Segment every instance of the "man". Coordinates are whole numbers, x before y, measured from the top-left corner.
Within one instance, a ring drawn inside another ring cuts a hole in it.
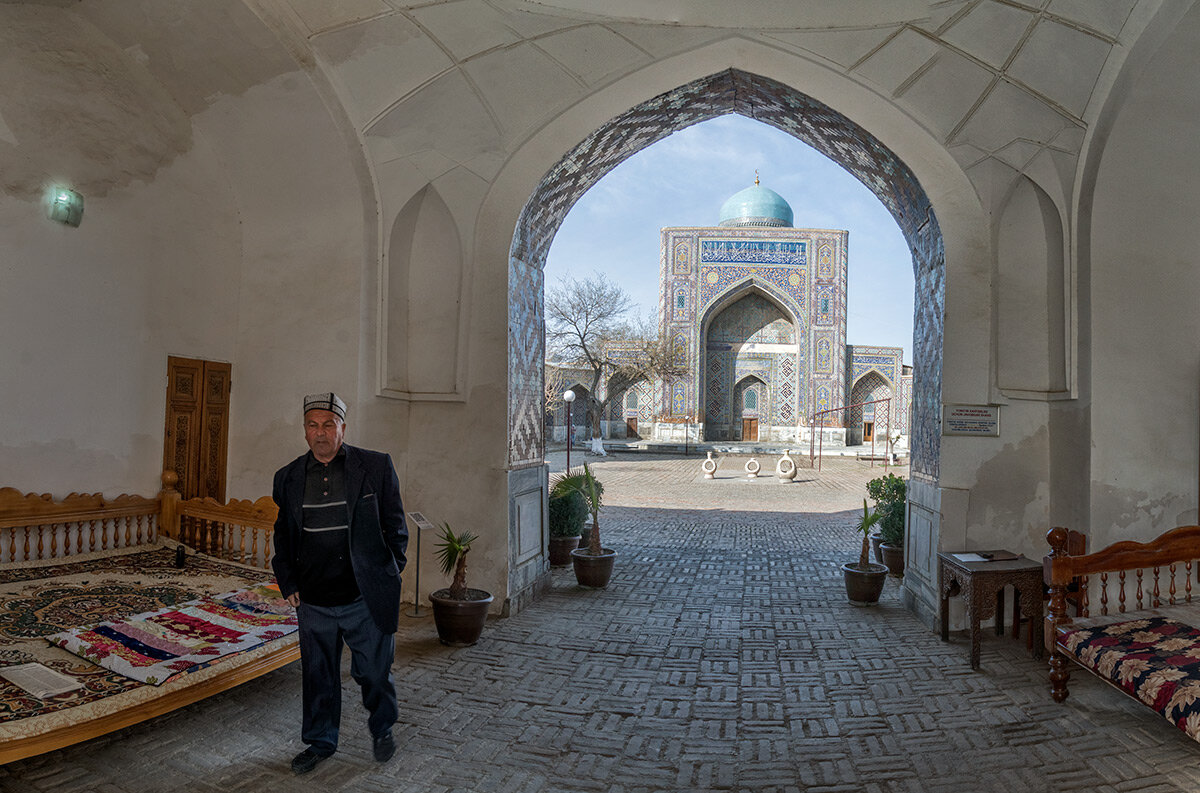
[[[351,652],[351,675],[361,688],[376,760],[383,763],[395,753],[391,729],[399,715],[391,671],[398,620],[401,579],[408,536],[395,469],[389,455],[344,444],[346,405],[335,393],[323,393],[304,397],[304,432],[310,451],[276,472],[272,496],[279,509],[274,529],[275,552],[272,563],[282,594],[298,611],[303,688],[302,740],[308,747],[291,761],[293,773],[305,774],[337,750],[341,709],[341,660],[343,640]]]

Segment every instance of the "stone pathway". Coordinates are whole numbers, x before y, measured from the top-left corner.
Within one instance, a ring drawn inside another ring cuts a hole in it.
[[[601,528],[606,543],[621,552],[613,582],[604,591],[579,589],[568,569],[557,570],[547,597],[513,618],[492,621],[476,647],[448,650],[437,643],[429,619],[403,619],[396,664],[401,710],[396,758],[376,765],[354,688],[347,675],[341,751],[307,777],[292,777],[287,764],[298,748],[299,670],[294,666],[159,719],[76,747],[0,767],[0,791],[124,792],[401,791],[415,793],[738,791],[758,793],[1068,791],[1200,791],[1200,746],[1156,716],[1098,682],[1077,675],[1065,706],[1049,700],[1044,664],[1029,657],[1024,642],[985,633],[981,672],[971,672],[963,635],[944,643],[900,606],[893,581],[876,608],[848,606],[837,565],[856,554],[857,541],[847,527],[868,479],[883,472],[853,460],[827,461],[822,472],[801,471],[802,484],[744,480],[737,458],[723,460],[723,479],[704,483],[697,459],[628,456],[595,462],[608,493]]]

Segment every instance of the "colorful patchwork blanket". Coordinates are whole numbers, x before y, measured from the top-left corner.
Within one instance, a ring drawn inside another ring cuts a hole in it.
[[[1150,617],[1066,632],[1062,640],[1066,648],[1079,662],[1146,704],[1195,740],[1200,740],[1200,630],[1185,623],[1164,617]]]
[[[217,595],[208,596],[130,617],[62,631],[46,637],[48,641],[98,665],[135,680],[153,685],[161,685],[182,675],[211,665],[233,654],[254,648],[268,641],[281,638],[297,630],[296,612],[282,597],[276,584],[272,581]]]

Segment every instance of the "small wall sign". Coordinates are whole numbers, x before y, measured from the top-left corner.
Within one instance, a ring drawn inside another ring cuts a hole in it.
[[[942,413],[942,435],[994,437],[999,437],[999,406],[986,405],[945,404]]]
[[[433,530],[436,528],[421,512],[411,511],[408,514],[410,520],[417,525],[420,530]]]

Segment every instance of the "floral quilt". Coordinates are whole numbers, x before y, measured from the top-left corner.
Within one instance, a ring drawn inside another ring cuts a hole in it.
[[[275,582],[266,582],[239,590],[205,597],[135,616],[67,630],[48,636],[48,641],[109,670],[150,685],[160,685],[182,675],[208,666],[232,654],[252,649],[272,640],[282,638],[297,630],[296,612],[282,597]]]
[[[1121,688],[1160,714],[1195,740],[1200,741],[1200,630],[1171,618],[1156,616],[1064,632],[1061,641],[1067,651],[1083,665]]]

